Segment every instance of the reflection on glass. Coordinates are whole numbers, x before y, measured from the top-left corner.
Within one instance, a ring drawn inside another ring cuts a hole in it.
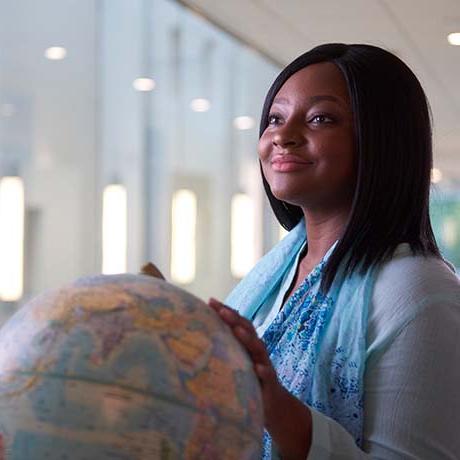
[[[103,194],[103,222],[102,227],[103,239],[102,244],[103,248],[102,259],[102,273],[107,274],[126,273],[127,261],[127,192],[124,186],[117,184],[113,184],[105,187]]]
[[[5,301],[16,301],[21,298],[23,290],[23,259],[24,237],[24,188],[22,179],[18,177],[5,177],[0,180],[0,298]]]
[[[171,276],[173,281],[184,284],[190,283],[195,279],[196,261],[196,230],[197,208],[197,199],[195,193],[190,190],[184,189],[174,192],[172,203],[172,232],[171,255]]]

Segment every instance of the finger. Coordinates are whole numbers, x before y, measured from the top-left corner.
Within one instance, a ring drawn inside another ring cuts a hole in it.
[[[224,304],[223,304],[219,301],[216,299],[211,297],[208,302],[208,305],[212,308],[217,312],[224,307]]]
[[[277,381],[277,376],[275,371],[272,365],[267,365],[258,363],[254,365],[254,370],[257,376],[261,381],[263,384],[267,385],[278,382]]]
[[[232,329],[235,336],[247,350],[253,361],[272,366],[264,343],[261,339],[260,340],[252,323],[248,320],[240,315],[234,310],[230,308],[213,298],[209,298],[209,304]]]
[[[255,329],[251,321],[242,316],[236,311],[227,307],[223,306],[218,312],[221,317],[230,325],[233,327],[241,326],[249,332],[256,334]]]
[[[237,325],[241,325],[250,331],[255,331],[253,326],[251,322],[242,316],[235,310],[225,305],[214,298],[210,298],[208,304],[224,319],[226,323],[235,328]]]
[[[165,278],[158,268],[157,268],[153,263],[149,262],[141,267],[141,274],[147,275],[153,277],[165,280]]]
[[[236,326],[233,330],[235,336],[247,350],[252,360],[256,364],[261,364],[271,366],[271,362],[266,349],[265,345],[262,340],[258,337],[256,333],[252,333],[246,329],[240,326]]]

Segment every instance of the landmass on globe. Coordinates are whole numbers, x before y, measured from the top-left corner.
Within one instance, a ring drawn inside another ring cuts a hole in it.
[[[173,460],[255,460],[260,458],[263,429],[262,405],[259,385],[248,356],[214,311],[199,299],[161,279],[143,275],[124,274],[83,278],[65,287],[40,295],[21,308],[0,330],[0,460],[58,459],[81,460],[119,460],[150,459]]]

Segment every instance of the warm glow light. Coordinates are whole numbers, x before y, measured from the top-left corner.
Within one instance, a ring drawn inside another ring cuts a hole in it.
[[[23,268],[24,234],[24,188],[22,179],[18,177],[5,177],[0,180],[0,298],[5,301],[15,301],[21,298],[23,291]]]
[[[247,194],[237,194],[232,198],[231,209],[231,272],[234,277],[241,278],[245,276],[254,265],[256,261],[255,228],[255,211],[252,199]]]
[[[437,168],[432,168],[431,173],[431,182],[435,184],[440,182],[442,179],[443,175],[441,171]]]
[[[146,92],[151,91],[155,88],[156,84],[154,80],[150,78],[138,78],[133,81],[133,87],[138,91]]]
[[[172,232],[171,255],[171,276],[174,281],[184,284],[190,283],[195,279],[196,263],[196,231],[197,209],[197,199],[195,193],[189,190],[183,189],[175,192],[173,196],[172,205]]]
[[[460,32],[456,32],[454,33],[450,33],[447,38],[449,43],[452,45],[460,46]]]
[[[45,50],[45,57],[50,60],[62,60],[66,57],[67,53],[66,49],[62,47],[50,47]]]
[[[102,272],[106,274],[126,273],[127,263],[127,192],[124,186],[117,184],[112,184],[105,187],[103,195],[102,250]]]
[[[191,101],[190,106],[193,111],[198,112],[205,112],[209,110],[211,105],[209,100],[204,98],[196,98]]]
[[[236,129],[243,130],[248,130],[252,128],[253,128],[255,123],[253,118],[248,116],[238,116],[240,117],[236,117],[233,121],[233,124]]]

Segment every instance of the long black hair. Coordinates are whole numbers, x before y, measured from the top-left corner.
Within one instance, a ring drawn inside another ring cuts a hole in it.
[[[342,263],[346,275],[357,269],[365,270],[389,258],[398,244],[408,242],[414,254],[440,255],[433,232],[429,215],[429,198],[432,163],[432,136],[430,112],[425,94],[418,80],[408,66],[392,53],[375,46],[360,44],[326,44],[314,48],[298,57],[280,73],[268,91],[263,108],[259,133],[260,137],[268,126],[268,114],[274,98],[287,79],[296,72],[314,63],[332,62],[340,69],[347,83],[354,120],[355,140],[357,156],[357,181],[350,216],[343,234],[326,264],[322,288],[329,289]],[[262,172],[264,188],[276,217],[284,229],[291,230],[303,216],[302,208],[279,200],[274,196]]]

